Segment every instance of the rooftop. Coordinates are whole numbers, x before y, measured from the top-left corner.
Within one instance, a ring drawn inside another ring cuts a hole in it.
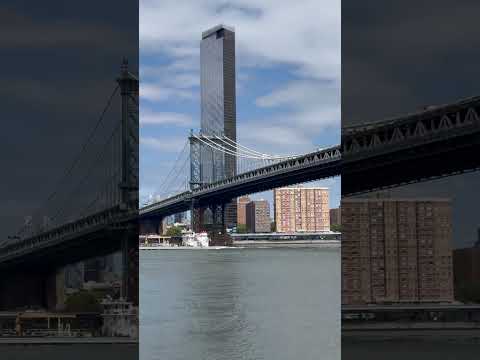
[[[212,34],[217,32],[219,30],[224,29],[233,32],[235,31],[233,27],[227,26],[223,24],[219,24],[203,32],[202,33],[202,39],[204,39],[208,37]]]

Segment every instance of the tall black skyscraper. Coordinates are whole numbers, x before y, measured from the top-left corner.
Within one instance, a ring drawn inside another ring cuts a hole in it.
[[[201,134],[208,136],[218,135],[236,141],[236,100],[235,89],[236,85],[235,78],[235,34],[234,29],[223,25],[218,25],[202,33],[201,50]],[[206,147],[201,154],[202,182],[206,183],[220,180],[226,177],[230,177],[236,175],[236,160],[234,156],[212,151]],[[226,208],[225,220],[228,227],[236,226],[236,198]]]

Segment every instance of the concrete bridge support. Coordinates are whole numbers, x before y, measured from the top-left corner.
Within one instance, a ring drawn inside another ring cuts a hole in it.
[[[142,219],[139,222],[139,234],[142,235],[152,234],[156,234],[160,235],[163,234],[163,217],[156,217],[152,218]]]
[[[0,310],[11,310],[31,308],[41,308],[49,310],[62,310],[65,301],[64,294],[64,271],[52,269],[48,270],[38,269],[23,269],[21,270],[7,270],[3,272],[0,281]]]
[[[191,219],[192,223],[191,225],[194,232],[200,232],[204,231],[208,232],[210,240],[210,245],[215,246],[225,246],[231,244],[231,239],[226,230],[226,203],[216,204],[212,204],[206,207],[198,206],[194,203],[191,204]]]
[[[122,242],[122,283],[121,296],[131,302],[138,307],[139,301],[139,297],[138,293],[139,289],[139,259],[138,234],[137,230],[132,232],[125,232],[121,240]]]

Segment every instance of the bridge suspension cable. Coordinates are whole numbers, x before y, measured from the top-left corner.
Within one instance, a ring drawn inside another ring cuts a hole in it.
[[[184,173],[186,166],[190,159],[190,157],[188,145],[190,144],[186,141],[178,154],[171,168],[167,174],[164,178],[162,182],[152,196],[161,196],[172,192],[171,186],[181,180],[182,184],[187,181],[187,174]]]
[[[93,170],[106,158],[106,154],[108,154],[107,149],[115,138],[121,128],[121,122],[118,122],[117,125],[111,133],[107,141],[98,152],[96,158],[90,165],[83,177],[80,180],[75,187],[67,196],[62,205],[58,208],[56,212],[52,218],[52,220],[62,220],[58,218],[65,210],[72,198],[90,178]],[[100,191],[99,195],[94,199],[98,199],[103,192],[104,191]],[[112,179],[108,177],[107,183],[109,184]],[[112,178],[116,179],[116,173]]]
[[[237,150],[247,154],[251,154],[255,156],[259,156],[263,158],[278,160],[284,160],[292,158],[299,156],[300,155],[291,155],[287,156],[273,155],[262,153],[252,149],[240,144],[225,136],[224,137],[220,137],[216,135],[214,135],[215,138],[225,143],[229,144]]]
[[[266,154],[261,153],[257,154],[246,152],[240,149],[235,145],[230,144],[222,140],[217,136],[214,137],[221,141],[228,146],[233,148],[228,148],[216,142],[210,137],[200,136],[194,135],[192,136],[203,144],[213,149],[236,157],[271,161],[279,161],[286,160],[292,158],[291,156],[286,157],[274,156]]]
[[[231,156],[237,159],[236,166],[236,173],[240,173],[271,164],[277,162],[288,160],[294,158],[299,155],[292,155],[286,156],[266,154],[242,145],[235,141],[225,136],[219,136],[215,134],[210,136],[192,134],[190,138],[195,140],[201,146],[196,150],[201,158],[207,156],[204,162],[198,164],[201,173],[205,170],[203,181],[209,182],[219,180],[215,174],[217,164],[221,164],[224,160],[219,159],[216,154],[221,154]],[[149,196],[154,202],[156,198],[160,198],[168,196],[179,191],[188,190],[190,181],[191,174],[187,170],[188,163],[192,161],[192,149],[188,150],[188,141],[178,154],[172,167],[165,177],[155,193]],[[211,153],[205,153],[205,149],[209,149]]]
[[[105,121],[106,115],[112,104],[119,89],[119,85],[116,85],[111,93],[102,109],[98,118],[70,164],[62,175],[52,191],[43,202],[33,213],[31,217],[32,223],[24,223],[17,232],[16,236],[20,238],[28,231],[33,229],[34,224],[43,214],[43,221],[49,223],[48,225],[44,223],[42,227],[46,226],[51,227],[50,222],[55,222],[55,225],[59,225],[61,220],[68,220],[69,214],[64,213],[65,207],[75,194],[77,192],[71,189],[71,181],[74,177],[74,172],[84,170],[88,163],[92,154],[87,154],[87,150],[91,149],[94,140],[102,128],[105,128]],[[118,132],[119,125],[122,125],[119,120],[116,127],[106,143],[104,145],[99,153],[104,157],[105,153],[110,153],[105,149],[111,144],[113,135]],[[83,177],[75,188],[77,190],[85,183],[85,179],[90,175],[92,169],[99,163],[96,160],[88,169],[87,176]],[[112,159],[111,164],[115,164],[115,159]],[[101,170],[109,171],[108,167]],[[60,220],[59,216],[60,214],[64,215]],[[65,191],[68,191],[65,198]],[[55,205],[55,201],[60,203]]]

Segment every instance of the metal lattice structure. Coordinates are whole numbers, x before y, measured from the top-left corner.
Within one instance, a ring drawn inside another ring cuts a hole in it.
[[[380,122],[342,128],[342,152],[345,157],[352,158],[378,155],[385,152],[389,152],[403,148],[410,147],[427,142],[439,141],[478,131],[480,124],[480,97],[474,97],[452,104],[434,107],[421,112],[387,120]]]
[[[98,122],[78,155],[55,191],[37,212],[41,214],[53,214],[49,223],[31,231],[31,226],[22,226],[16,239],[5,241],[0,246],[0,264],[60,246],[76,241],[80,238],[91,238],[99,234],[122,229],[137,218],[138,212],[138,78],[129,72],[126,60],[124,60],[119,78],[117,80],[118,85],[110,96]],[[105,124],[104,117],[118,93],[120,93],[121,117],[113,116],[112,124]],[[82,171],[78,179],[74,171]],[[97,141],[92,140],[99,133]],[[86,152],[91,149],[93,154]]]
[[[213,183],[201,185],[191,190],[185,191],[140,209],[140,216],[148,215],[150,213],[160,212],[166,215],[177,212],[189,210],[193,201],[199,205],[221,203],[233,197],[266,190],[273,188],[273,183],[285,184],[292,183],[301,183],[309,179],[299,175],[294,179],[291,177],[302,172],[309,173],[310,180],[334,176],[339,172],[339,168],[341,156],[340,147],[337,146],[278,162],[243,173],[237,175],[233,177],[221,180]],[[325,172],[318,171],[323,167]]]

